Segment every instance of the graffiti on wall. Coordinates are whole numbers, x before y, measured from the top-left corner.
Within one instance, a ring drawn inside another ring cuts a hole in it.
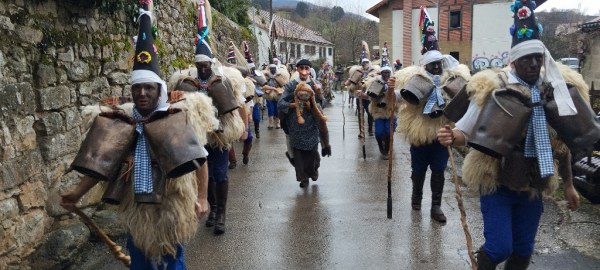
[[[488,57],[484,51],[482,55],[476,54],[472,57],[472,70],[475,72],[490,68],[501,68],[508,65],[508,51],[500,52],[496,54],[490,54]]]

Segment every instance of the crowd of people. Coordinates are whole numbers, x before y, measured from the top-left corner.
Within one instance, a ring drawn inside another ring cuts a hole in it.
[[[62,206],[71,207],[100,180],[111,182],[123,181],[120,202],[122,215],[129,230],[128,246],[131,256],[132,269],[180,269],[183,264],[183,244],[194,236],[197,219],[207,214],[205,225],[219,235],[225,233],[229,176],[228,171],[238,166],[233,143],[243,143],[242,162],[249,165],[253,139],[259,139],[263,108],[267,110],[269,132],[284,131],[287,148],[283,151],[295,170],[296,180],[302,189],[319,179],[320,158],[332,155],[324,107],[334,90],[345,90],[340,94],[349,96],[347,106],[355,108],[360,123],[359,140],[375,137],[383,161],[392,158],[388,153],[391,146],[390,130],[403,134],[410,145],[412,191],[410,208],[420,212],[426,175],[430,175],[431,201],[430,217],[443,225],[447,220],[441,204],[449,155],[448,146],[473,146],[464,160],[463,181],[479,192],[483,218],[485,242],[477,253],[478,269],[492,269],[505,260],[506,269],[526,269],[529,264],[543,207],[541,195],[555,191],[561,176],[569,209],[576,210],[579,205],[579,197],[573,186],[571,170],[571,153],[584,150],[568,134],[581,134],[580,128],[567,123],[583,113],[574,96],[585,96],[588,90],[580,76],[567,68],[558,67],[539,38],[539,30],[533,16],[515,16],[515,26],[531,28],[532,36],[513,35],[509,68],[484,71],[471,76],[469,69],[451,56],[442,53],[431,30],[424,33],[423,50],[419,65],[403,67],[399,60],[390,63],[386,46],[380,66],[371,62],[367,44],[363,44],[360,65],[345,68],[323,63],[316,73],[314,63],[304,58],[293,64],[295,70],[290,70],[275,57],[262,71],[255,65],[248,42],[242,41],[242,57],[238,57],[233,42],[229,48],[227,61],[224,65],[214,58],[208,39],[207,9],[199,7],[198,40],[195,49],[195,68],[174,75],[168,83],[161,79],[156,52],[152,49],[151,16],[142,12],[131,88],[132,104],[109,103],[113,113],[97,112],[95,118],[112,117],[130,124],[130,148],[123,149],[111,170],[132,171],[119,179],[95,171],[95,166],[79,168],[85,176],[74,190],[62,194]],[[162,120],[197,135],[185,140],[189,155],[173,156],[170,151],[182,146],[165,144],[162,148],[155,148],[156,132],[174,136],[174,130],[153,128],[153,124]],[[496,105],[504,101],[518,103],[521,119],[501,122],[503,110]],[[179,113],[189,114],[191,127],[172,119]],[[514,7],[515,15],[523,8],[533,9],[530,2],[518,2]],[[450,105],[461,101],[463,105],[455,108]],[[89,133],[99,132],[94,124]]]

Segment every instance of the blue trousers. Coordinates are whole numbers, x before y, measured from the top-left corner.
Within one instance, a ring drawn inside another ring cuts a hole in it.
[[[390,130],[390,119],[376,119],[374,120],[375,130],[375,135],[377,139],[382,139],[389,138]],[[394,118],[394,128],[395,128],[397,124],[396,122],[396,118]]]
[[[167,255],[163,256],[163,262],[160,264],[147,259],[144,255],[143,252],[136,247],[130,235],[127,240],[127,248],[130,254],[131,262],[130,269],[133,270],[187,270],[184,260],[183,256],[184,250],[182,245],[178,244],[177,247],[177,253],[175,259],[172,255]]]
[[[211,147],[208,145],[204,146],[209,154],[207,158],[209,182],[223,183],[228,181],[227,173],[229,160],[228,158],[229,154],[229,150],[222,149],[218,147]]]
[[[277,100],[267,100],[267,104],[268,114],[269,117],[278,117],[277,108]]]
[[[543,204],[541,195],[531,199],[529,193],[512,191],[502,185],[497,191],[491,194],[480,197],[480,202],[484,225],[484,233],[485,241],[483,249],[493,263],[499,263],[505,260],[513,253],[524,257],[529,256],[533,253],[535,238],[543,209]]]
[[[255,104],[253,107],[252,116],[254,124],[255,123],[260,123],[261,119],[261,115],[260,108],[259,104]]]
[[[418,175],[425,175],[428,167],[430,167],[431,171],[439,173],[444,171],[447,165],[449,157],[447,150],[447,148],[442,145],[436,140],[433,143],[419,146],[411,145],[410,149],[411,157],[411,165],[412,171]]]

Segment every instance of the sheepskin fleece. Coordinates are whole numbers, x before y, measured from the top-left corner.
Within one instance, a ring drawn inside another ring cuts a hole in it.
[[[463,163],[463,180],[467,186],[483,195],[493,193],[500,184],[498,177],[498,173],[500,168],[499,160],[485,154],[474,149],[470,149]],[[496,89],[503,87],[518,91],[530,98],[530,93],[529,89],[518,84],[508,84],[506,72],[510,72],[510,67],[501,70],[497,69],[493,70],[486,70],[478,73],[472,77],[467,86],[467,90],[471,100],[481,107],[485,102],[491,92]],[[558,186],[558,169],[560,157],[566,155],[569,150],[565,144],[559,139],[555,131],[548,124],[548,128],[551,140],[551,146],[553,150],[555,175],[550,178],[546,187],[542,190],[537,190],[532,188],[518,189],[514,187],[508,187],[512,189],[530,192],[532,196],[540,193],[546,196],[550,195],[555,191]],[[574,85],[585,100],[589,103],[589,98],[588,94],[589,90],[581,75],[565,66],[560,64],[559,69],[567,83]],[[541,90],[542,92],[547,84],[543,84]]]
[[[135,202],[131,180],[127,186],[128,191],[125,195],[120,206],[120,213],[121,219],[125,222],[135,244],[147,257],[155,261],[160,261],[162,256],[169,254],[175,257],[176,253],[176,245],[188,242],[195,236],[198,226],[198,222],[195,212],[195,203],[197,199],[197,192],[198,188],[196,174],[193,172],[177,178],[167,180],[165,193],[161,204],[153,204],[139,203]]]
[[[184,99],[171,105],[174,108],[178,108],[187,110],[189,119],[191,124],[203,145],[208,143],[207,133],[212,131],[218,128],[219,124],[219,120],[216,116],[216,109],[212,104],[212,99],[203,93],[197,92],[184,92]]]
[[[370,102],[369,107],[368,109],[374,119],[387,119],[391,118],[391,104],[387,104],[385,105],[387,106],[382,108],[377,106],[377,99],[370,97],[369,96]],[[368,89],[373,82],[373,81],[378,80],[383,80],[381,76],[381,75],[373,77],[372,77],[368,79],[365,83],[365,89]],[[396,100],[396,107],[397,109],[399,105],[401,100]],[[388,91],[393,91],[396,89],[388,89]],[[387,97],[382,97],[385,98]]]
[[[197,183],[196,174],[192,172],[180,177],[167,180],[165,195],[161,204],[140,204],[134,201],[132,181],[128,181],[127,190],[119,209],[121,219],[127,227],[136,246],[149,258],[156,261],[160,261],[162,256],[169,254],[176,256],[176,245],[190,241],[194,236],[198,226],[198,222],[195,212],[195,203],[197,199]],[[196,96],[202,94],[194,94],[185,97],[187,101],[178,103],[173,107],[187,108],[193,127],[199,135],[201,141],[206,143],[206,130],[216,123],[218,123],[213,113],[203,114],[208,111],[204,108],[212,109],[210,98]],[[83,125],[86,134],[96,116],[101,112],[112,110],[107,107],[95,105],[96,106],[85,106],[82,111]],[[128,114],[132,116],[133,102],[117,106]],[[183,106],[187,103],[202,107],[202,114],[196,113],[193,108]]]
[[[437,140],[437,130],[443,126],[451,123],[444,115],[436,118],[432,118],[422,113],[426,103],[422,101],[420,105],[414,105],[403,102],[398,111],[398,123],[397,132],[403,133],[408,141],[412,145],[419,146],[429,144]],[[417,66],[411,66],[400,70],[394,74],[396,81],[396,89],[402,89],[413,75],[420,75],[429,80],[431,80],[423,67]],[[441,76],[442,84],[445,84],[448,79],[453,75],[445,70]],[[449,102],[449,97],[443,92],[444,101]]]
[[[255,95],[255,90],[253,81],[250,78],[246,77],[245,80],[246,90],[243,94],[245,99],[249,97],[254,97]],[[251,110],[250,102],[246,103],[243,104],[246,106],[247,110]]]
[[[220,128],[223,130],[219,132],[214,131],[209,133],[208,140],[208,144],[212,147],[216,147],[225,149],[229,149],[231,147],[231,143],[238,140],[243,134],[245,127],[245,125],[240,115],[239,110],[235,110],[222,116],[219,118],[220,122]]]
[[[237,68],[224,66],[222,68],[224,76],[228,79],[232,86],[235,98],[239,101],[243,99],[243,90],[246,85],[245,80],[241,73]]]

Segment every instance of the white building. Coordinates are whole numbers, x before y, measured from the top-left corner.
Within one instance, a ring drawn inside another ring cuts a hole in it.
[[[278,58],[284,63],[294,63],[300,59],[307,59],[313,62],[320,59],[324,60],[333,65],[334,45],[325,39],[318,33],[277,15],[273,14],[276,36],[277,37],[274,42]],[[256,36],[258,44],[257,63],[260,65],[269,63],[269,55],[268,51],[270,46],[269,35],[269,14],[267,11],[251,8],[247,11],[251,21],[250,28]]]

